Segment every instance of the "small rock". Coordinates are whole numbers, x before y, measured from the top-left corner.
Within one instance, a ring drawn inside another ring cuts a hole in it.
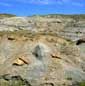
[[[24,58],[17,58],[13,63],[13,65],[21,66],[25,64],[29,64],[29,62]]]

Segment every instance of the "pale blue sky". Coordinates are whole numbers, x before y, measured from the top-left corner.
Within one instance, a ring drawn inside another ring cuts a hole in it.
[[[44,14],[85,14],[85,0],[0,0],[0,13],[6,13],[15,14],[19,16],[35,15]]]

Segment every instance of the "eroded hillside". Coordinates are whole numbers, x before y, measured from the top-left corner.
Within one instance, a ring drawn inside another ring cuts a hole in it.
[[[16,17],[6,18],[0,19],[0,86],[80,86],[80,84],[78,83],[85,81],[85,54],[84,56],[85,51],[84,46],[85,48],[85,20],[79,18],[79,19],[72,17],[66,17],[60,16],[58,15],[57,17],[48,16],[44,16],[24,17]]]

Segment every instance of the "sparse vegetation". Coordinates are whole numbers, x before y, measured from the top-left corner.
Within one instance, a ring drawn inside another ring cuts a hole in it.
[[[39,16],[43,17],[56,18],[60,17],[65,18],[72,18],[76,20],[85,19],[85,15],[83,14],[78,14],[80,15],[74,14],[70,15],[60,14],[49,14],[47,15],[37,15]],[[34,15],[34,16],[38,16],[36,15]]]
[[[82,33],[83,32],[78,31],[78,32],[75,33],[78,34],[78,35]]]
[[[4,14],[0,14],[0,19],[8,17],[13,17],[17,16],[12,14],[8,14],[2,13]]]
[[[80,81],[79,86],[85,86],[85,81],[81,82]]]
[[[72,77],[67,77],[67,80],[72,80]]]

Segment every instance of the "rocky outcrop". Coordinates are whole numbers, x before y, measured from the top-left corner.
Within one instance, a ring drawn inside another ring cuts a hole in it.
[[[55,37],[51,35],[44,35],[36,34],[32,35],[32,38],[30,38],[30,33],[29,35],[24,33],[21,35],[19,32],[14,34],[14,33],[10,32],[12,33],[8,34],[4,33],[1,37],[0,42],[0,59],[3,59],[1,60],[0,61],[0,76],[4,76],[2,78],[2,80],[8,83],[11,83],[10,80],[13,82],[12,77],[16,77],[20,76],[22,78],[22,82],[21,80],[22,84],[25,79],[31,85],[25,85],[28,86],[45,86],[43,85],[50,86],[55,86],[61,84],[61,86],[63,86],[64,83],[70,85],[68,84],[72,84],[74,82],[79,82],[85,80],[85,74],[84,70],[85,68],[83,64],[84,64],[84,60],[83,59],[80,55],[78,47],[73,43],[72,45],[71,42],[64,39],[60,37],[55,36]],[[8,39],[11,38],[12,38],[12,40]],[[67,79],[70,78],[71,78],[71,80]],[[53,41],[50,41],[51,40]]]
[[[8,18],[0,19],[0,31],[11,31],[24,30],[28,30],[34,32],[38,32],[49,33],[53,33],[57,35],[61,36],[69,40],[76,41],[82,38],[83,35],[85,35],[85,19],[82,17],[84,17],[83,15],[75,16],[70,16],[70,15],[66,17],[65,15],[65,17],[62,15],[54,17],[52,17],[35,16],[33,17],[12,17]]]
[[[7,86],[13,85],[14,86],[79,86],[79,83],[83,81],[85,81],[85,62],[84,53],[85,51],[84,46],[85,42],[84,37],[84,27],[85,29],[84,23],[85,21],[83,20],[79,20],[75,22],[75,19],[71,17],[61,17],[61,16],[56,18],[48,17],[50,16],[46,17],[40,16],[42,17],[33,16],[35,17],[16,17],[6,18],[0,19],[0,86],[4,86],[4,84]]]

